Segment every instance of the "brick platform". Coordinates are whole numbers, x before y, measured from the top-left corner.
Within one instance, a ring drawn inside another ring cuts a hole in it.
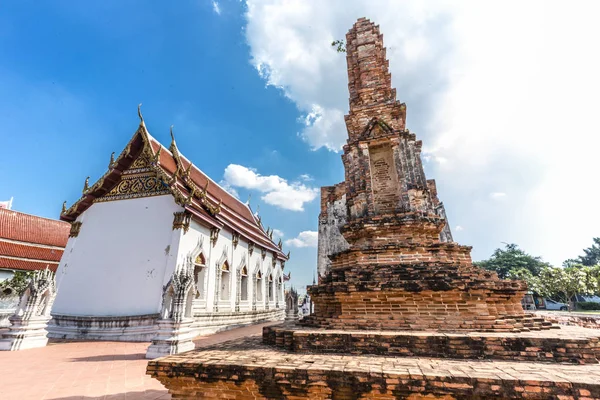
[[[345,117],[349,141],[343,146],[344,182],[322,190],[322,209],[319,221],[319,283],[306,288],[315,310],[296,327],[264,329],[264,341],[250,339],[151,361],[146,371],[165,385],[176,399],[216,398],[235,399],[378,399],[382,400],[409,399],[600,399],[599,338],[595,331],[562,329],[522,311],[521,300],[527,290],[525,282],[500,279],[495,272],[481,270],[472,264],[470,247],[453,242],[444,207],[438,198],[435,181],[426,179],[421,159],[422,142],[405,127],[406,105],[397,100],[378,26],[361,17],[345,36],[351,112]]]
[[[173,399],[206,398],[249,399],[377,399],[385,400],[437,398],[442,399],[600,399],[600,365],[563,365],[522,362],[463,360],[447,360],[428,358],[403,358],[322,354],[296,354],[261,344],[258,337],[221,344],[201,350],[150,361],[146,372],[168,387]]]
[[[284,325],[263,328],[263,344],[275,346],[297,353],[367,354],[387,356],[405,356],[465,359],[483,359],[584,364],[597,364],[600,358],[600,331],[576,327],[567,327],[558,330],[511,333],[478,332],[466,333],[421,332],[409,331],[363,331],[314,329]]]

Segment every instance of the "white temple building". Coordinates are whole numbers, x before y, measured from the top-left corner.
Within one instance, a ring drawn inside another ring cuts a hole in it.
[[[231,195],[209,178],[179,152],[174,137],[168,150],[149,135],[140,112],[140,126],[118,158],[111,157],[108,170],[95,184],[85,183],[82,197],[69,208],[64,204],[60,219],[71,223],[70,236],[56,273],[57,293],[48,330],[50,338],[76,338],[130,341],[151,341],[157,332],[157,320],[168,318],[173,305],[169,288],[176,272],[183,269],[193,270],[193,288],[182,307],[194,335],[211,333],[235,326],[269,320],[282,320],[285,315],[283,273],[285,261],[289,258],[272,239],[272,231],[264,230],[259,216],[254,215],[248,205]]]

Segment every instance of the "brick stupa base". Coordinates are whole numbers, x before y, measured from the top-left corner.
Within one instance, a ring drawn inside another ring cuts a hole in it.
[[[317,284],[308,288],[315,312],[298,324],[266,328],[262,340],[253,339],[151,361],[147,372],[161,381],[177,399],[208,398],[243,399],[489,399],[493,398],[562,399],[600,399],[600,331],[574,327],[561,329],[523,312],[521,301],[527,289],[524,282],[499,279],[496,273],[473,267],[469,247],[453,242],[442,203],[437,197],[434,181],[426,180],[420,158],[421,142],[405,128],[406,106],[395,99],[379,28],[364,18],[359,20],[346,36],[350,100],[350,113],[346,117],[349,138],[342,157],[346,179],[333,190],[325,187],[320,218],[319,247],[329,239],[346,244],[326,253],[330,262]],[[332,203],[345,211],[342,216],[328,213]]]
[[[600,364],[588,365],[567,365],[509,361],[465,360],[453,360],[434,358],[389,357],[360,355],[318,354],[297,354],[262,344],[260,338],[250,338],[161,359],[150,361],[147,372],[169,389],[173,399],[282,399],[295,400],[306,399],[321,400],[330,399],[343,400],[452,399],[600,399]]]

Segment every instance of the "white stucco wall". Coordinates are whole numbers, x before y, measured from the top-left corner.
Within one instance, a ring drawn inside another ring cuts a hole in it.
[[[70,238],[57,271],[57,295],[52,312],[58,314],[85,316],[123,316],[159,313],[162,297],[162,287],[172,273],[177,256],[182,230],[172,230],[173,212],[182,211],[170,195],[95,203],[76,219],[83,223],[78,237]]]
[[[256,302],[256,310],[264,310],[267,291],[267,273],[272,270],[272,253],[268,251],[264,261],[261,257],[261,250],[257,245],[250,257],[248,250],[248,243],[241,237],[238,244],[234,250],[232,240],[232,232],[226,228],[222,229],[219,233],[219,238],[214,246],[210,240],[210,228],[201,225],[192,220],[189,231],[182,235],[178,252],[178,262],[182,263],[188,255],[195,254],[199,242],[205,258],[207,267],[207,279],[205,284],[206,294],[205,299],[195,300],[194,311],[209,313],[215,311],[215,305],[218,304],[218,312],[230,312],[235,311],[236,299],[239,288],[237,284],[237,271],[246,265],[248,272],[248,299],[240,302],[240,312],[252,310],[252,302],[254,295],[253,275],[256,271],[257,262],[263,275],[262,283],[262,299]],[[230,295],[228,300],[224,300],[215,298],[217,282],[217,264],[222,263],[225,258],[229,262],[230,268]],[[275,276],[280,277],[282,272],[279,260],[275,269]],[[284,308],[284,301],[279,301],[280,308]],[[270,308],[274,307],[275,301],[273,301]],[[280,299],[283,299],[283,290]]]

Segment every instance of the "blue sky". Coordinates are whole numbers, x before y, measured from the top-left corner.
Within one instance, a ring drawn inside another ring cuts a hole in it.
[[[338,156],[324,149],[312,152],[297,136],[300,127],[297,108],[274,87],[267,87],[252,65],[244,34],[244,3],[232,2],[217,15],[210,2],[180,1],[175,9],[162,2],[65,2],[5,2],[0,10],[0,122],[4,152],[0,166],[0,200],[14,196],[13,209],[57,219],[64,199],[70,204],[78,198],[85,178],[90,174],[92,182],[105,171],[111,151],[121,151],[137,128],[137,104],[143,103],[142,109],[150,134],[169,146],[169,126],[173,124],[180,151],[218,182],[229,164],[238,164],[253,168],[263,175],[278,175],[292,183],[305,173],[315,178],[309,184],[314,188],[339,179],[343,172]],[[294,237],[301,231],[317,229],[318,199],[305,204],[302,212],[282,209],[261,202],[261,193],[254,190],[251,201],[254,211],[260,203],[260,213],[265,224],[284,232],[284,240]],[[288,265],[298,286],[311,280],[316,258],[315,248],[290,248],[294,257]],[[238,187],[240,198],[245,202],[250,191]]]
[[[595,115],[600,107],[600,60],[593,48],[600,31],[594,19],[598,6],[595,1],[577,1],[485,2],[365,0],[312,0],[132,1],[47,1],[3,2],[0,6],[0,137],[4,149],[0,165],[0,201],[14,197],[13,209],[57,219],[63,201],[75,202],[88,175],[92,182],[105,171],[111,152],[120,152],[138,126],[136,107],[140,103],[150,133],[168,146],[169,126],[173,125],[180,151],[214,179],[232,187],[244,202],[251,192],[253,209],[259,206],[264,223],[280,231],[293,256],[288,266],[297,287],[311,281],[316,265],[315,234],[319,210],[318,187],[343,180],[340,148],[346,137],[343,116],[348,110],[345,57],[331,49],[330,41],[342,38],[357,18],[366,16],[380,24],[398,97],[408,105],[407,127],[425,142],[423,157],[427,177],[437,179],[439,196],[445,204],[456,242],[474,246],[473,259],[487,258],[503,242],[513,242],[555,264],[580,253],[599,234],[600,213],[594,213],[598,196],[596,152],[600,142]]]

